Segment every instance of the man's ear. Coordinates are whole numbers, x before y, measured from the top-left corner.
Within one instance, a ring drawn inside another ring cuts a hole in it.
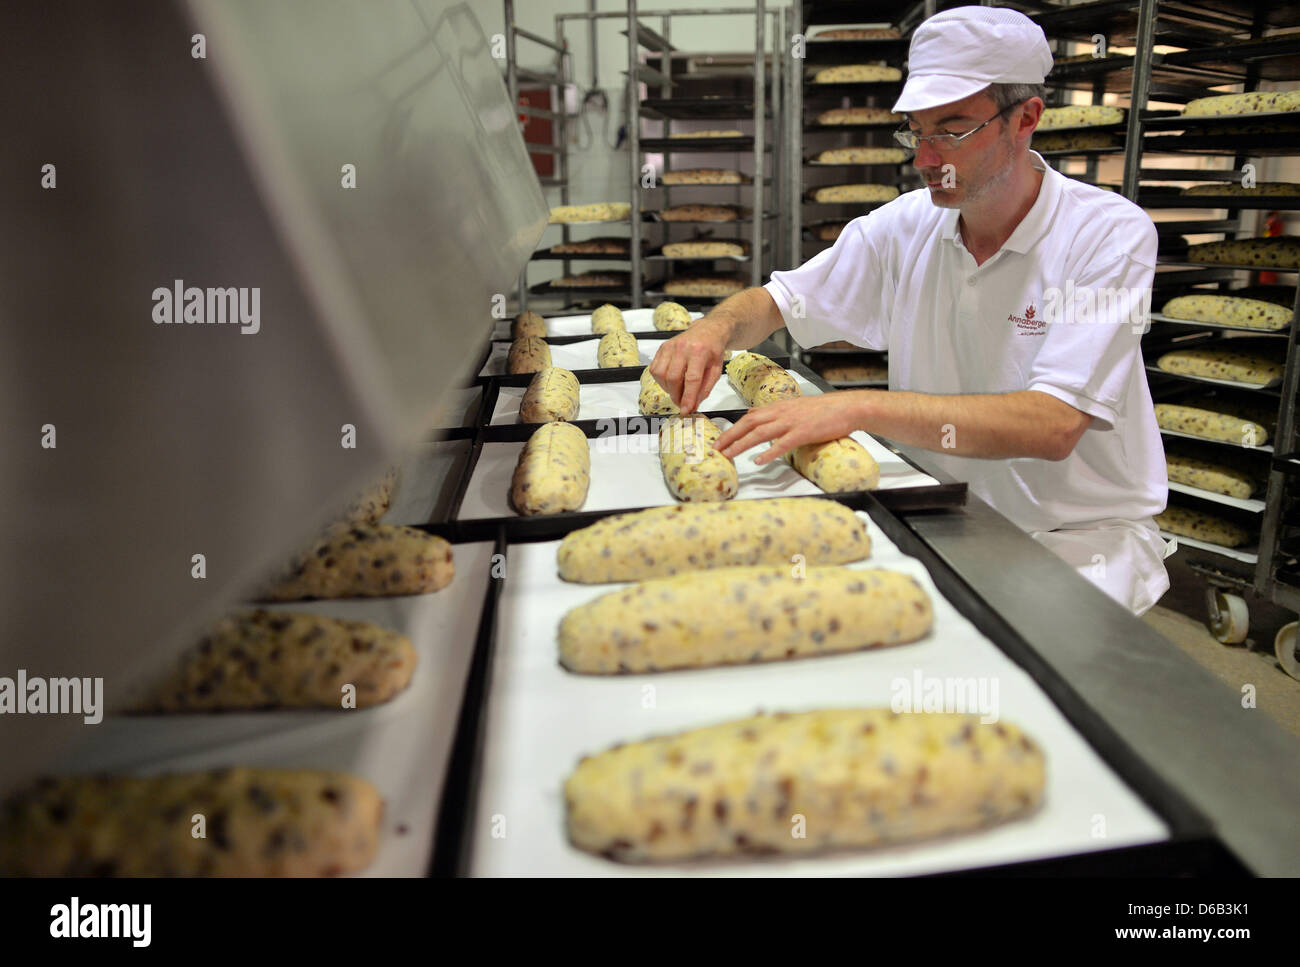
[[[1025,102],[1019,115],[1019,121],[1016,136],[1017,140],[1023,139],[1028,140],[1037,126],[1045,106],[1043,100],[1037,97],[1032,97]]]

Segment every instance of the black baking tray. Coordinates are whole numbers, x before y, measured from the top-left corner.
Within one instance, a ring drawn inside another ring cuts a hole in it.
[[[692,152],[718,152],[729,151],[752,152],[754,148],[754,137],[746,135],[738,137],[711,137],[672,139],[674,138],[640,138],[639,145],[642,151],[668,154]],[[765,150],[772,150],[772,138],[768,137]]]
[[[641,112],[645,117],[681,120],[699,120],[720,119],[741,120],[753,118],[755,107],[754,98],[750,96],[732,97],[720,96],[647,97],[640,102]],[[770,110],[765,115],[766,120],[771,121]]]
[[[1075,854],[972,870],[955,870],[943,875],[1008,875],[1012,876],[1073,875],[1200,875],[1245,876],[1249,873],[1213,836],[1211,824],[1179,792],[1159,778],[1071,686],[926,543],[903,518],[882,505],[871,492],[829,498],[866,513],[902,551],[924,564],[941,594],[984,635],[1035,680],[1071,724],[1132,791],[1169,826],[1169,839],[1159,843]],[[472,663],[440,807],[431,874],[441,876],[466,875],[472,867],[470,827],[477,815],[488,698],[497,638],[497,612],[503,580],[493,580],[485,597]],[[500,526],[491,538],[504,566],[512,545],[533,540],[555,540],[561,533],[516,538]],[[601,513],[582,521],[574,520],[570,531],[608,515]]]
[[[1279,210],[1300,209],[1300,195],[1249,196],[1229,195],[1200,195],[1194,196],[1144,191],[1140,190],[1137,202],[1143,208],[1190,209],[1250,209]]]

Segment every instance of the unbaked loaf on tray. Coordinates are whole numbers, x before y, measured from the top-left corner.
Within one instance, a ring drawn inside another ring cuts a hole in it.
[[[621,862],[672,862],[710,856],[813,854],[839,848],[875,847],[973,831],[1028,816],[1040,806],[1047,782],[1043,750],[1012,723],[982,724],[978,716],[947,713],[900,714],[884,708],[766,714],[623,745],[583,758],[564,785],[568,837],[577,848]]]

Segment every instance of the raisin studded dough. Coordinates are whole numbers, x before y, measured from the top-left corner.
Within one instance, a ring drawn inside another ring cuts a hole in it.
[[[259,610],[231,615],[219,620],[142,699],[132,711],[163,713],[272,708],[342,708],[343,685],[355,686],[356,708],[386,703],[409,686],[418,658],[408,637],[371,623],[288,612]]]
[[[743,137],[743,132],[735,129],[709,129],[686,132],[675,132],[670,135],[670,139],[718,138]]]
[[[137,876],[331,876],[365,869],[377,852],[384,801],[370,782],[336,771],[237,768],[151,777],[96,776],[44,779],[0,805],[0,872],[16,875]],[[204,816],[206,837],[193,837],[195,813]]]
[[[1232,116],[1265,113],[1282,113],[1300,111],[1300,90],[1284,91],[1262,91],[1213,96],[1189,101],[1183,111],[1183,117]]]
[[[1177,297],[1167,302],[1161,311],[1167,317],[1211,324],[1269,330],[1285,329],[1290,323],[1292,318],[1291,310],[1279,305],[1251,298],[1210,294],[1196,294]]]
[[[1300,237],[1288,236],[1253,238],[1202,243],[1189,246],[1187,260],[1192,263],[1242,265],[1295,270],[1300,267]]]
[[[527,423],[567,422],[576,419],[580,403],[580,387],[576,376],[569,370],[553,367],[538,372],[533,378],[524,395],[520,409],[520,422]]]
[[[886,108],[868,107],[851,107],[849,108],[836,108],[823,112],[817,116],[817,123],[823,125],[892,125],[900,123],[905,120],[905,116],[893,113]]]
[[[1048,131],[1060,129],[1117,124],[1124,121],[1124,110],[1117,107],[1102,105],[1069,105],[1061,107],[1045,108],[1035,131]]]
[[[823,68],[815,72],[812,78],[813,84],[884,82],[901,80],[901,71],[897,68],[885,65],[873,64],[852,64]]]
[[[606,303],[599,307],[593,312],[591,325],[593,333],[602,335],[617,331],[626,331],[626,323],[621,310],[612,304]]]
[[[670,301],[660,303],[654,310],[652,317],[654,328],[658,331],[676,331],[688,329],[692,322],[690,311],[678,303]]]
[[[1182,403],[1159,403],[1154,408],[1158,424],[1161,429],[1209,439],[1258,447],[1268,442],[1270,432],[1276,421],[1276,414],[1266,407],[1233,399],[1194,397]]]
[[[625,271],[590,271],[570,275],[566,275],[552,281],[551,286],[555,288],[592,288],[626,286],[630,283],[630,273]]]
[[[1231,548],[1243,546],[1251,541],[1251,535],[1247,530],[1218,516],[1179,506],[1171,505],[1154,519],[1161,530],[1172,534]]]
[[[1266,385],[1281,377],[1285,368],[1282,360],[1276,357],[1276,353],[1232,350],[1206,347],[1190,347],[1163,354],[1157,361],[1157,367],[1163,371],[1178,374],[1234,381],[1254,385]],[[1234,340],[1220,345],[1245,344],[1247,340]],[[1250,340],[1257,346],[1258,340]]]
[[[512,480],[511,504],[522,515],[549,514],[580,509],[586,498],[590,480],[590,450],[585,434],[571,423],[547,423],[533,433],[520,454]]]
[[[746,351],[737,353],[726,366],[726,372],[729,382],[750,406],[763,406],[780,400],[796,398],[801,395],[798,385],[788,371],[769,358],[761,354]]]
[[[739,276],[712,276],[708,277],[682,277],[670,280],[664,286],[665,293],[671,295],[702,297],[723,297],[742,291],[745,287],[744,281]]]
[[[743,258],[748,252],[749,248],[748,244],[738,239],[702,239],[667,243],[663,247],[663,256],[671,258]]]
[[[611,331],[602,336],[597,347],[598,364],[600,368],[630,367],[640,365],[640,359],[636,337],[625,331]]]
[[[1187,196],[1221,196],[1225,195],[1246,197],[1265,196],[1285,196],[1300,195],[1300,184],[1279,182],[1262,182],[1248,188],[1237,182],[1204,184],[1182,189],[1181,194]]]
[[[892,186],[873,184],[847,184],[843,185],[828,186],[815,189],[812,193],[813,200],[818,203],[836,203],[855,202],[870,203],[890,201],[899,196],[898,189]]]
[[[507,371],[511,374],[534,373],[552,366],[550,347],[544,340],[536,336],[526,335],[515,339],[511,344],[507,356]]]
[[[678,500],[694,502],[731,500],[738,490],[738,475],[733,461],[713,447],[722,431],[708,418],[698,414],[672,415],[659,430],[659,455],[665,483],[670,493]]]
[[[290,601],[326,598],[391,596],[429,593],[445,587],[455,577],[451,545],[444,539],[411,527],[384,525],[339,525],[330,529],[309,549],[297,556],[286,573],[261,596],[262,601]]]
[[[390,506],[397,479],[397,467],[389,467],[381,478],[355,498],[345,512],[343,520],[348,523],[358,523],[373,524],[378,523]]]
[[[584,584],[635,581],[706,569],[792,562],[797,553],[810,565],[842,564],[863,559],[870,554],[870,540],[863,522],[846,506],[819,498],[776,498],[759,500],[660,507],[606,518],[565,536],[556,555],[561,579]]]
[[[662,184],[667,185],[736,184],[745,183],[746,179],[739,171],[732,169],[710,168],[698,168],[694,169],[681,169],[663,173]]]
[[[534,311],[526,311],[517,315],[511,325],[511,340],[517,341],[525,337],[531,337],[542,339],[546,336],[546,326],[544,317]]]
[[[1169,481],[1200,489],[1241,499],[1248,499],[1258,486],[1251,475],[1223,463],[1204,460],[1190,454],[1166,447],[1167,476]]]
[[[1045,785],[1044,753],[1035,742],[1011,723],[981,724],[978,716],[945,713],[899,714],[887,709],[829,709],[810,712],[762,715],[625,745],[582,759],[564,785],[568,835],[575,847],[622,862],[660,862],[751,854],[816,853],[835,848],[874,847],[989,827],[1032,814],[1042,802]],[[792,836],[793,817],[803,816],[805,837]]]
[[[1123,143],[1122,136],[1115,132],[1082,132],[1040,133],[1036,131],[1031,140],[1031,146],[1034,150],[1043,152],[1105,148],[1118,146]]]
[[[569,254],[578,255],[587,254],[626,255],[630,249],[628,239],[615,237],[602,236],[589,239],[556,244],[550,248],[549,253],[558,255]]]
[[[663,209],[660,213],[660,218],[664,221],[683,221],[728,222],[738,220],[739,212],[736,206],[692,204],[686,204]]]
[[[610,221],[618,221],[627,220],[630,214],[631,204],[626,202],[609,202],[580,205],[555,206],[550,211],[549,221],[553,224],[564,223]]]
[[[901,148],[852,146],[828,149],[819,153],[814,160],[819,164],[891,164],[902,163],[906,158],[906,152]]]
[[[896,39],[900,37],[899,31],[895,28],[836,28],[820,30],[809,39],[822,41],[839,40],[863,40]]]
[[[565,669],[586,674],[636,673],[788,659],[908,643],[925,635],[932,625],[932,608],[927,593],[908,575],[882,569],[858,570],[840,566],[810,567],[798,577],[789,565],[727,568],[653,579],[613,592],[571,610],[562,620],[559,632],[559,658]]]
[[[848,436],[831,441],[804,445],[796,448],[786,456],[787,461],[803,476],[827,493],[835,493],[877,489],[880,473],[878,464],[863,445]]]
[[[638,397],[638,409],[641,414],[647,416],[656,416],[671,415],[679,413],[679,409],[668,394],[654,378],[647,366],[642,372],[640,378],[640,389]]]

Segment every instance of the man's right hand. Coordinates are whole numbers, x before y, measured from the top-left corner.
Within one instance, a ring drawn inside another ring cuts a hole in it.
[[[714,387],[723,372],[723,359],[732,330],[731,324],[723,318],[706,318],[696,321],[688,330],[665,341],[658,350],[649,367],[651,374],[664,389],[683,413],[694,412]]]

